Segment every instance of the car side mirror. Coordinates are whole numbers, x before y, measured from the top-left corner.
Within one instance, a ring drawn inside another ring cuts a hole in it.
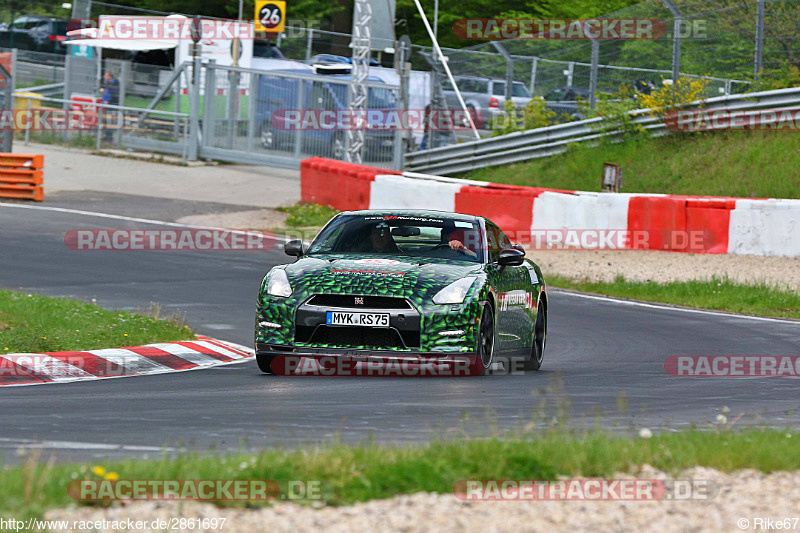
[[[508,249],[503,249],[500,253],[498,263],[501,266],[518,266],[523,264],[523,260],[525,256],[525,252],[515,248],[510,248]]]
[[[284,246],[284,251],[286,255],[298,257],[302,256],[304,252],[303,248],[303,244],[301,240],[297,239],[286,242]]]

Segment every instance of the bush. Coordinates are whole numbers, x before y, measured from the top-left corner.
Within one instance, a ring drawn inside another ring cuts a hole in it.
[[[642,125],[632,122],[635,117],[631,112],[639,108],[640,104],[636,94],[631,86],[627,84],[622,84],[617,92],[612,94],[600,94],[594,109],[590,107],[589,102],[582,100],[579,104],[581,111],[587,118],[602,117],[602,121],[593,125],[593,129],[599,133],[605,133],[618,132],[624,136],[633,136],[646,134],[646,130]]]
[[[774,69],[764,72],[760,81],[753,85],[753,89],[759,91],[767,91],[800,86],[800,69],[796,66],[787,63],[778,69]]]
[[[543,98],[539,97],[533,97],[526,106],[518,110],[512,101],[506,101],[503,113],[492,122],[492,136],[497,136],[515,132],[528,130],[545,127],[553,124],[557,114],[548,109]]]
[[[700,101],[702,106],[704,92],[709,80],[702,78],[691,78],[684,76],[680,76],[673,84],[665,85],[649,94],[642,94],[639,100],[642,108],[649,108],[652,115],[658,118],[664,118],[668,112],[685,108],[695,102]]]

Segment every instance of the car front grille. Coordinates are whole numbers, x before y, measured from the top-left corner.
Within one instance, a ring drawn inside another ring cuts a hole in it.
[[[307,302],[306,305],[321,307],[331,307],[361,309],[412,309],[411,305],[406,299],[393,297],[381,296],[360,296],[337,294],[320,294],[312,296]],[[356,303],[357,298],[364,302],[362,303]]]
[[[319,325],[321,326],[297,326],[295,330],[295,342],[304,344],[338,346],[348,348],[384,349],[414,347],[418,347],[420,343],[420,336],[419,331],[401,331],[391,328],[373,328]]]

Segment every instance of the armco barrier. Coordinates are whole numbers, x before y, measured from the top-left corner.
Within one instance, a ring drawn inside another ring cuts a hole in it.
[[[23,199],[38,201],[43,201],[44,197],[43,186],[43,178],[44,156],[40,155],[0,153],[0,197],[6,198]]]
[[[518,242],[529,243],[531,232],[539,236],[543,230],[562,230],[628,232],[627,248],[719,254],[726,253],[800,257],[800,200],[748,199],[640,194],[620,194],[557,190],[505,185],[406,172],[400,173],[312,157],[301,164],[302,198],[306,201],[328,204],[340,210],[406,208],[453,211],[484,216],[494,221]]]

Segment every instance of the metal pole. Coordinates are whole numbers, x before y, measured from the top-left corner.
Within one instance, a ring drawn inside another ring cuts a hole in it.
[[[567,81],[567,85],[568,87],[572,87],[573,83],[574,63],[575,62],[569,62],[568,64]]]
[[[589,98],[590,106],[593,110],[596,105],[596,96],[598,80],[599,47],[599,43],[597,39],[592,39],[591,46],[591,60],[590,83],[589,92],[590,90]]]
[[[298,127],[295,134],[294,155],[295,159],[300,160],[302,152],[303,144],[302,140],[303,128]],[[298,88],[297,105],[298,109],[304,109],[304,92],[306,80],[298,80]],[[277,135],[277,131],[273,131],[273,136]],[[332,152],[329,157],[333,158],[334,154]],[[277,138],[273,137],[275,143],[277,142]]]
[[[200,97],[200,81],[201,59],[196,50],[197,45],[195,45],[195,51],[192,76],[193,81],[192,86],[192,91],[190,115],[190,130],[188,158],[189,161],[196,161],[198,157],[199,127],[200,127],[199,117],[200,109],[199,101]],[[206,87],[206,98],[213,93],[213,88]],[[208,116],[204,118],[208,121]]]
[[[435,37],[419,0],[413,0],[425,26],[426,30],[431,37],[436,56],[440,61],[456,94],[456,96],[462,109],[465,113],[476,139],[480,141],[480,136],[471,116],[467,111],[466,105],[461,94],[456,84],[451,71],[436,38]]]
[[[673,30],[673,41],[672,64],[672,76],[673,86],[674,88],[680,75],[680,58],[681,42],[682,20],[682,15],[675,5],[669,0],[662,0],[664,4],[674,17]]]
[[[435,0],[434,11],[434,21],[433,28],[434,38],[438,38],[438,15],[439,1]]]
[[[227,128],[227,148],[232,149],[233,147],[234,137],[238,129],[238,112],[236,104],[236,97],[238,92],[239,80],[239,73],[232,70],[228,72],[228,86],[227,117],[228,121]]]
[[[513,59],[504,47],[498,41],[491,41],[492,45],[502,54],[506,62],[505,85],[505,89],[504,93],[505,101],[507,102],[512,100],[513,70]]]
[[[258,82],[260,78],[260,75],[254,73],[250,73],[249,83],[248,112],[248,127],[246,143],[247,141],[247,150],[249,153],[253,153],[255,147],[256,125],[256,114],[257,100]]]
[[[212,146],[216,133],[216,111],[215,107],[216,95],[216,60],[212,59],[206,64],[205,79],[205,86],[206,88],[203,106],[202,142],[204,146]]]
[[[763,56],[764,34],[765,4],[765,0],[757,0],[757,11],[756,26],[755,49],[754,79],[758,79],[763,67]]]
[[[71,53],[67,53],[65,58],[64,79],[64,101],[62,105],[63,109],[66,111],[70,109],[71,92],[72,85],[70,81],[71,65],[73,60]],[[68,139],[68,132],[65,128],[62,134],[62,140],[66,143]]]
[[[367,110],[368,96],[367,80],[369,73],[369,64],[371,44],[371,28],[372,10],[369,0],[355,0],[354,7],[352,41],[352,58],[351,79],[349,88],[350,100],[350,107],[355,117],[355,122],[351,128],[347,130],[347,139],[348,143],[346,158],[347,162],[361,163],[364,145],[364,116]]]
[[[529,90],[532,96],[534,94],[538,64],[539,57],[534,57],[532,62],[531,73],[530,89]]]
[[[30,140],[30,129],[28,126],[25,131],[25,135],[24,144],[27,146]],[[30,117],[31,105],[31,98],[27,98],[27,108],[28,114]]]
[[[313,28],[308,28],[307,31],[308,31],[306,51],[306,59],[309,59],[311,57],[312,53],[313,42],[314,30]]]

